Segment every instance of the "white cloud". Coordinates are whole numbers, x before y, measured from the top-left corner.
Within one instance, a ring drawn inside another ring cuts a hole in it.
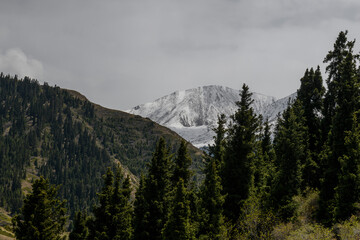
[[[37,60],[27,56],[21,49],[17,48],[11,48],[4,52],[0,51],[0,71],[6,74],[17,75],[20,77],[28,76],[32,78],[41,79],[43,75],[44,70],[43,69],[43,64]]]

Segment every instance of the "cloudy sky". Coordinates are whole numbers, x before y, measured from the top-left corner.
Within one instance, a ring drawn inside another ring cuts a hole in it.
[[[107,107],[124,110],[142,103],[151,101],[175,91],[206,85],[222,85],[239,89],[245,81],[253,91],[281,98],[293,92],[299,87],[299,81],[306,68],[320,65],[324,71],[322,61],[326,54],[331,49],[339,31],[349,29],[349,39],[360,38],[360,1],[356,0],[105,0],[58,0],[0,0],[0,72],[22,75],[27,75],[49,84],[76,90],[84,94],[92,101]]]

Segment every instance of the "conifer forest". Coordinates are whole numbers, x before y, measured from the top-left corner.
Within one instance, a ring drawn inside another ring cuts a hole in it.
[[[77,92],[50,86],[46,83],[42,85],[33,79],[0,74],[0,236],[19,239],[96,239],[101,240],[122,239],[126,240],[255,239],[360,239],[360,118],[360,55],[354,49],[356,41],[348,38],[348,31],[341,31],[324,59],[325,69],[316,66],[308,67],[300,80],[296,98],[289,102],[286,110],[278,116],[276,124],[271,124],[252,108],[252,93],[247,85],[243,84],[237,104],[238,108],[229,119],[224,115],[219,115],[213,144],[203,151],[197,149],[170,130],[149,120],[129,114],[103,108],[90,102]]]

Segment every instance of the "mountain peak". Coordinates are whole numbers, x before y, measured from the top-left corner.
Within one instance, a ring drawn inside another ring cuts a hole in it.
[[[228,87],[217,85],[209,85],[190,89],[177,91],[151,102],[139,105],[127,111],[129,113],[146,117],[173,130],[196,146],[201,147],[212,142],[214,133],[211,129],[216,126],[218,114],[224,114],[229,118],[237,109],[236,102],[240,100],[240,91]],[[287,106],[288,98],[280,99],[278,103],[277,98],[254,92],[252,97],[254,101],[252,105],[255,112],[262,115],[272,121],[276,118],[277,113],[284,110]]]

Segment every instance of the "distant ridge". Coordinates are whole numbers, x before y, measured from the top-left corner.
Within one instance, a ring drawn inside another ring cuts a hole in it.
[[[214,135],[211,129],[216,126],[217,118],[218,114],[224,114],[228,117],[232,115],[237,109],[236,102],[240,100],[239,91],[228,87],[216,85],[209,85],[175,92],[157,99],[155,101],[139,105],[127,111],[129,113],[149,118],[154,121],[173,130],[197,147],[202,147],[211,143]],[[274,97],[254,92],[252,97],[254,101],[252,106],[257,114],[261,114],[271,122],[275,120],[278,113],[283,111],[287,106],[289,99],[293,99],[296,95],[296,93],[278,100]]]

